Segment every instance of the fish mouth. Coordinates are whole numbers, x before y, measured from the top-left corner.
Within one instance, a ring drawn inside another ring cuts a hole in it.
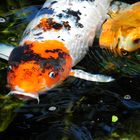
[[[13,91],[11,91],[8,93],[8,97],[9,95],[19,95],[19,99],[21,99],[21,100],[27,100],[27,99],[36,99],[38,102],[39,103],[39,97],[37,93],[29,93],[29,92],[17,91],[17,90],[13,90]],[[20,97],[23,96],[23,97]],[[24,98],[25,97],[25,98]]]

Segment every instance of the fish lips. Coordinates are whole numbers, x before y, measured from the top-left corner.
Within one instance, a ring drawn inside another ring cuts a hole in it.
[[[14,90],[11,91],[7,94],[10,95],[14,95],[21,100],[25,101],[35,99],[38,101],[39,104],[39,93],[32,93],[20,91]]]

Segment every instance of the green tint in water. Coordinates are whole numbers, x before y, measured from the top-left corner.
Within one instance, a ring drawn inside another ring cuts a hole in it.
[[[2,61],[0,63],[0,132],[4,131],[12,121],[14,118],[16,114],[14,111],[16,109],[20,107],[23,103],[20,101],[11,97],[5,95],[9,92],[8,91],[6,88],[6,75],[7,77],[6,73],[7,63]]]
[[[33,18],[40,7],[41,6],[37,4],[40,4],[45,1],[40,1],[36,2],[24,0],[7,0],[0,2],[0,43],[11,44],[17,46],[19,43],[20,38],[21,40],[22,34],[29,21]],[[14,111],[16,109],[20,107],[23,103],[20,101],[4,95],[8,94],[8,90],[6,87],[6,74],[7,62],[0,61],[0,132],[5,130],[14,118],[16,114]],[[34,6],[29,6],[33,4],[36,3],[36,5]]]
[[[6,69],[8,65],[6,61],[0,61],[0,132],[5,132],[4,140],[9,139],[9,136],[12,136],[11,140],[19,140],[22,136],[22,139],[41,140],[45,138],[57,140],[90,140],[94,139],[115,140],[115,139],[122,140],[126,139],[131,140],[139,140],[140,134],[140,126],[139,124],[140,112],[138,111],[140,98],[138,95],[140,90],[138,77],[133,78],[140,75],[140,58],[139,51],[124,57],[118,57],[114,56],[109,52],[102,50],[96,45],[90,51],[84,60],[77,66],[90,72],[104,73],[114,75],[117,80],[112,83],[105,84],[103,83],[94,83],[73,78],[69,78],[63,85],[53,90],[48,92],[44,95],[40,96],[40,105],[35,101],[30,101],[24,103],[13,97],[6,96],[9,91],[6,87]],[[6,0],[0,3],[0,43],[11,44],[17,46],[22,36],[22,34],[29,21],[33,18],[45,0]],[[6,129],[11,122],[12,128]],[[131,95],[131,98],[123,98],[127,95]],[[125,79],[121,77],[125,75]],[[12,135],[16,135],[16,137]],[[105,135],[109,134],[109,136]]]
[[[17,100],[13,100],[12,98],[7,96],[2,96],[1,94],[0,99],[0,132],[4,131],[9,125],[12,121],[14,118],[16,114],[14,111],[16,109],[20,107],[21,107],[21,106],[23,103]]]
[[[36,14],[40,8],[40,5],[29,6],[32,4],[34,4],[34,2],[30,1],[23,0],[21,1],[17,0],[15,1],[11,0],[7,0],[3,2],[2,1],[0,8],[0,16],[1,20],[0,25],[0,42],[3,43],[15,45],[18,45],[21,38],[24,30],[27,25]],[[40,4],[45,1],[41,0],[43,1],[39,1],[35,3],[37,4]]]
[[[86,67],[91,67],[91,69],[94,69],[99,71],[103,73],[114,74],[120,77],[123,76],[133,76],[140,75],[140,52],[139,50],[133,53],[131,53],[126,56],[117,56],[113,55],[110,51],[103,49],[99,48],[99,47],[96,43],[94,47],[95,48],[90,48],[90,51],[87,58],[82,62],[86,62]],[[90,62],[91,64],[92,65],[88,66]]]

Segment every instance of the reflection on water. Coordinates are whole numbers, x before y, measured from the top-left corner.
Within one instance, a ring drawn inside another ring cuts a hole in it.
[[[108,140],[125,138],[129,140],[137,140],[140,136],[140,111],[139,113],[140,105],[140,98],[139,94],[140,90],[140,68],[139,64],[140,60],[139,55],[139,51],[122,58],[113,56],[110,52],[100,50],[95,42],[96,47],[92,48],[84,60],[76,66],[89,72],[106,73],[115,77],[116,81],[109,83],[98,83],[90,82],[70,77],[66,80],[64,84],[40,96],[40,104],[35,100],[28,101],[24,103],[13,97],[9,97],[3,96],[8,93],[8,89],[6,86],[6,74],[7,62],[0,60],[0,92],[1,93],[0,100],[0,140],[11,140],[81,140],[104,139]],[[25,0],[19,1],[6,0],[0,7],[0,43],[4,43],[8,44],[17,45],[21,37],[23,31],[27,24],[35,15],[40,8],[44,0],[34,0],[30,1]]]

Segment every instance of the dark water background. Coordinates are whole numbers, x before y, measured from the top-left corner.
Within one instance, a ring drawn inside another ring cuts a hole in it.
[[[98,40],[96,39],[94,44],[94,48],[91,48],[87,56],[76,67],[83,69],[90,72],[107,74],[113,76],[116,80],[111,83],[100,83],[90,82],[71,77],[66,80],[60,87],[55,88],[43,95],[40,96],[40,105],[35,100],[29,101],[24,103],[13,97],[5,97],[9,90],[6,86],[6,76],[7,62],[3,60],[0,60],[0,129],[0,140],[91,140],[95,139],[100,140],[140,140],[140,73],[140,62],[139,51],[124,57],[116,57],[106,51],[99,49],[98,44]],[[26,0],[6,0],[0,3],[0,43],[17,45],[28,22],[33,18],[44,2],[44,0],[34,0],[30,1]],[[134,3],[136,0],[127,1],[123,0],[128,3]]]

